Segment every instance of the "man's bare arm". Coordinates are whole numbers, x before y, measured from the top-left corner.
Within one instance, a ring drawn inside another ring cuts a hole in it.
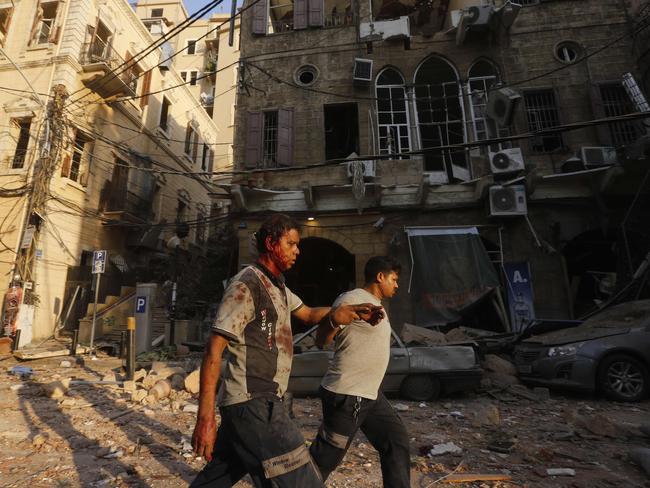
[[[206,343],[206,350],[202,362],[200,376],[199,408],[192,440],[195,455],[203,457],[209,462],[212,458],[212,454],[217,435],[215,416],[215,409],[216,389],[220,374],[222,355],[228,343],[226,338],[217,334],[212,334]]]

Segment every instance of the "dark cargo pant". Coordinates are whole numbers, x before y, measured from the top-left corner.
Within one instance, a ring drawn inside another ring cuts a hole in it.
[[[305,444],[302,434],[290,419],[280,399],[259,398],[238,404],[220,408],[221,420],[212,459],[197,476],[189,487],[222,488],[231,487],[246,474],[250,475],[257,488],[283,487],[292,488],[299,487],[303,488],[322,487],[323,483]]]
[[[323,411],[323,421],[310,450],[312,456],[321,473],[324,481],[344,457],[359,427],[379,454],[384,487],[393,488],[410,488],[410,457],[408,433],[399,416],[380,391],[376,400],[334,393],[322,388],[320,389]]]

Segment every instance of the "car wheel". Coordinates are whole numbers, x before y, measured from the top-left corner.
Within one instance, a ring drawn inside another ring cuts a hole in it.
[[[610,356],[604,359],[599,368],[598,384],[606,396],[614,400],[632,402],[638,401],[645,397],[648,392],[650,381],[650,377],[647,367],[640,361],[633,357],[628,355],[619,354]]]
[[[410,400],[419,401],[424,401],[436,399],[439,395],[441,389],[440,382],[437,378],[427,375],[412,375],[405,378],[400,387],[400,391],[401,395]]]

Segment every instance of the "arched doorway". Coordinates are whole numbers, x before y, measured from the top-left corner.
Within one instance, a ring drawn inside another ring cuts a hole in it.
[[[339,294],[354,287],[355,283],[355,262],[354,255],[350,253],[342,246],[330,240],[316,237],[308,237],[301,240],[300,245],[300,253],[294,267],[285,273],[287,286],[309,306],[329,306]]]

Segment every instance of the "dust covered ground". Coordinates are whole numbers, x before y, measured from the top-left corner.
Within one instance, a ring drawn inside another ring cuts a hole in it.
[[[186,390],[179,368],[191,372],[198,365],[198,357],[162,367],[173,386],[167,397],[156,399],[150,392],[155,381],[141,378],[131,392],[113,380],[120,380],[118,360],[106,357],[79,363],[64,357],[18,363],[12,358],[0,362],[0,487],[186,487],[204,463],[192,456],[189,442],[196,415],[196,395]],[[411,437],[413,486],[518,487],[650,487],[650,480],[641,468],[629,461],[627,454],[632,445],[650,447],[650,438],[644,436],[639,426],[650,423],[650,401],[634,404],[617,404],[593,397],[552,393],[550,397],[521,387],[495,388],[426,403],[391,400],[405,422]],[[382,482],[378,458],[365,438],[360,433],[342,464],[327,482],[330,487],[380,487]],[[294,400],[294,413],[307,441],[313,438],[320,422],[320,401],[308,398]],[[509,481],[476,481],[447,485],[450,474],[511,476]],[[22,378],[7,371],[17,365],[32,368],[33,375]],[[548,475],[548,469],[563,469],[563,476]],[[237,487],[252,486],[244,480]]]

